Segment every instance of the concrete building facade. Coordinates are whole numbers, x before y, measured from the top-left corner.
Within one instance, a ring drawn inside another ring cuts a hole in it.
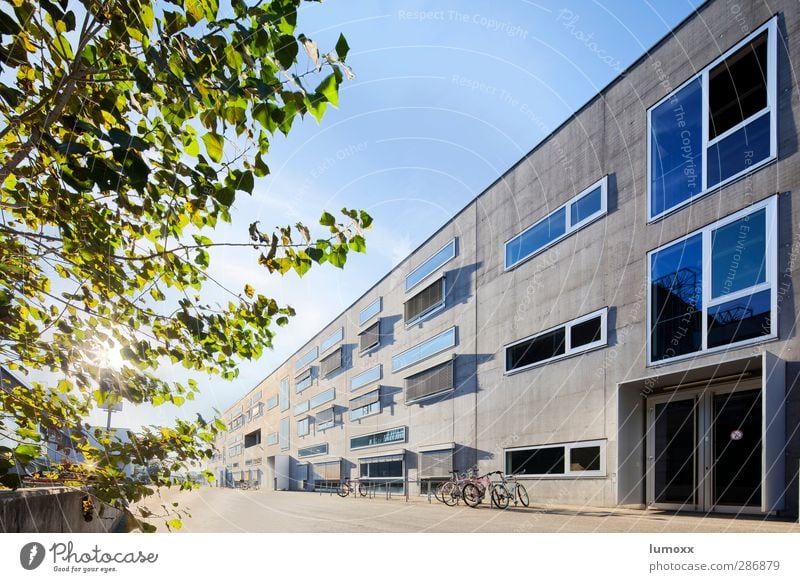
[[[496,181],[225,414],[230,430],[220,440],[214,468],[222,482],[257,481],[268,488],[312,490],[334,486],[344,478],[361,478],[375,488],[421,494],[456,469],[502,470],[523,479],[533,500],[597,506],[632,505],[721,512],[797,513],[799,343],[796,336],[799,222],[798,90],[791,64],[800,60],[800,16],[793,1],[733,4],[719,0],[707,2]]]

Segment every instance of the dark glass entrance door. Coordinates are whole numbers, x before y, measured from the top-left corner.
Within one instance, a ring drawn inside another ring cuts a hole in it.
[[[696,428],[696,412],[695,399],[691,398],[655,404],[654,433],[655,456],[653,464],[655,492],[654,501],[658,503],[687,505],[695,505],[697,501],[696,471],[698,454]]]
[[[756,389],[713,395],[713,496],[715,505],[734,506],[760,506],[761,502],[762,411],[761,390]]]

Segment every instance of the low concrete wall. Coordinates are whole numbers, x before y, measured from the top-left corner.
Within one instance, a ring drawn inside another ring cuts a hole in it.
[[[23,488],[15,491],[0,491],[0,533],[101,533],[123,531],[124,517],[123,512],[103,504],[86,491],[64,487]],[[90,522],[84,519],[82,501],[89,494],[94,506]]]

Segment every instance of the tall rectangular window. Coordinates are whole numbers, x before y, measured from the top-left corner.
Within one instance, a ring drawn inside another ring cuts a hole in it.
[[[505,346],[505,373],[514,373],[566,357],[607,345],[607,307],[554,327]]]
[[[406,325],[411,325],[439,311],[445,307],[445,277],[442,277],[430,285],[420,291],[404,303],[404,319]]]
[[[285,417],[280,420],[279,431],[279,440],[280,450],[288,450],[290,447],[290,417]]]
[[[456,345],[456,328],[455,326],[399,354],[395,355],[392,359],[392,370],[396,372],[426,359],[453,347]]]
[[[654,106],[648,110],[649,141],[648,146],[649,218],[655,219],[749,172],[775,158],[777,151],[777,125],[775,108],[777,99],[777,19],[773,18]]]
[[[290,400],[289,393],[290,395],[289,377],[281,378],[280,385],[279,397],[280,405],[280,411],[282,412],[288,410],[290,407]]]
[[[649,363],[662,362],[708,350],[724,349],[731,346],[775,337],[778,333],[775,318],[777,299],[776,282],[777,244],[777,197],[773,196],[688,236],[648,253],[649,305]]]
[[[310,417],[305,417],[297,422],[297,432],[298,436],[307,436],[310,432]]]
[[[350,386],[351,390],[355,390],[380,380],[382,376],[382,365],[379,364],[351,378]]]
[[[565,204],[559,207],[515,236],[505,243],[505,268],[510,269],[527,260],[571,234],[593,222],[607,213],[607,176],[576,195]]]
[[[408,291],[437,271],[456,256],[457,250],[456,237],[443,246],[440,250],[435,253],[416,268],[405,278],[405,290]]]

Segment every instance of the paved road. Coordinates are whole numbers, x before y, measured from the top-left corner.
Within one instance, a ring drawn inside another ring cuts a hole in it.
[[[800,524],[783,521],[713,516],[677,515],[667,512],[547,506],[502,511],[482,506],[476,509],[460,506],[451,508],[434,501],[430,505],[425,498],[417,498],[407,502],[402,498],[389,500],[347,497],[343,499],[335,495],[297,492],[244,491],[216,488],[203,488],[190,492],[166,491],[161,498],[151,499],[149,506],[156,508],[162,503],[178,502],[193,515],[184,520],[183,532],[355,532],[359,533],[390,532],[516,532],[532,533],[553,532],[694,532],[698,533],[717,532],[751,533],[762,532],[800,532]]]

